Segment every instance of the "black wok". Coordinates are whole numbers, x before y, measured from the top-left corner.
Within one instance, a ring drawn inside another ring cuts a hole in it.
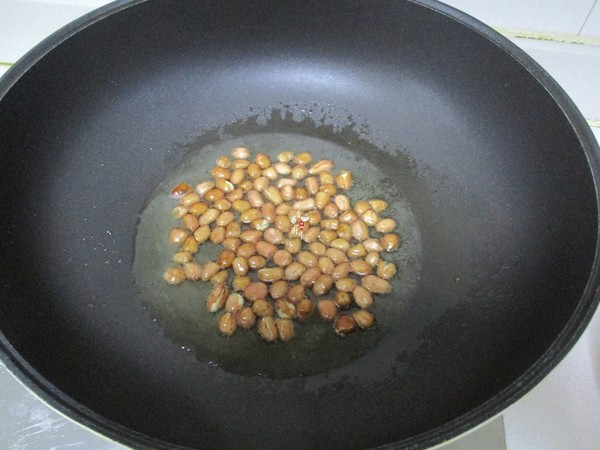
[[[449,439],[496,415],[535,385],[561,360],[583,331],[597,304],[598,147],[585,121],[561,89],[537,64],[499,35],[469,17],[433,1],[187,1],[151,0],[114,3],[64,28],[30,52],[7,73],[0,84],[0,132],[2,235],[0,246],[0,354],[12,372],[50,404],[81,423],[113,439],[135,447],[268,448],[365,448],[395,443],[399,449],[425,447]],[[147,206],[166,178],[188,161],[205,156],[206,146],[248,141],[265,145],[285,138],[341,146],[340,158],[349,157],[365,169],[357,178],[372,178],[370,188],[394,201],[399,197],[414,216],[412,254],[405,253],[398,285],[377,331],[331,342],[302,354],[311,370],[292,364],[286,345],[264,345],[266,356],[255,359],[205,352],[181,332],[179,310],[158,311],[148,299],[157,286],[146,285],[134,271],[138,257],[151,254],[136,242]]]

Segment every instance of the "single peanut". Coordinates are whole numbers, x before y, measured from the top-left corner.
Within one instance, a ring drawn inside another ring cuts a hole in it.
[[[336,294],[335,299],[335,303],[338,307],[339,308],[347,308],[351,305],[352,298],[348,292],[342,291],[338,291]]]
[[[228,289],[226,283],[219,283],[214,285],[211,291],[207,300],[207,310],[212,313],[215,313],[223,307],[228,296]]]
[[[338,311],[337,306],[333,300],[322,300],[318,301],[317,305],[317,309],[321,318],[327,321],[333,321],[337,315]]]
[[[271,268],[263,268],[258,271],[258,279],[263,282],[268,283],[272,283],[276,281],[282,280],[285,274],[283,268],[279,267],[275,267]]]
[[[174,285],[182,283],[186,278],[184,270],[178,267],[171,267],[164,272],[163,277],[164,280],[167,284]]]
[[[288,292],[288,283],[284,280],[278,280],[271,285],[269,289],[269,293],[270,297],[276,300],[277,299],[286,297]]]
[[[275,303],[275,312],[279,318],[287,319],[296,318],[296,308],[294,304],[284,299],[278,299]]]
[[[180,249],[182,251],[188,251],[192,253],[197,253],[199,249],[199,244],[195,238],[194,236],[190,236],[185,239]]]
[[[313,293],[317,296],[321,296],[327,293],[331,288],[333,284],[333,280],[331,276],[326,274],[322,274],[318,276],[313,285]],[[337,282],[336,285],[337,287]]]
[[[269,201],[273,203],[274,205],[278,205],[283,202],[283,199],[280,192],[278,188],[274,186],[268,186],[263,192],[263,196]]]
[[[234,315],[230,312],[226,312],[222,314],[219,320],[219,331],[226,336],[230,336],[234,334],[237,328],[236,321]]]
[[[347,292],[352,292],[356,286],[356,280],[352,278],[348,277],[338,279],[335,283],[336,287],[338,291]]]
[[[274,314],[274,309],[272,303],[264,299],[257,299],[252,305],[252,309],[255,314],[260,317],[271,316]]]
[[[180,244],[184,242],[188,237],[191,233],[187,230],[182,228],[174,228],[169,231],[168,240],[173,244]]]
[[[236,276],[245,276],[248,272],[249,269],[248,262],[245,258],[238,256],[233,259],[232,264],[232,269]]]
[[[234,313],[240,310],[244,305],[244,298],[240,294],[236,293],[230,293],[225,302],[225,310],[228,312]]]
[[[256,322],[256,316],[253,311],[252,307],[243,307],[235,316],[236,320],[236,324],[240,327],[247,330],[252,328]]]
[[[172,189],[169,196],[174,199],[180,199],[187,194],[192,191],[191,187],[186,183],[181,182],[173,188]]]
[[[400,245],[400,240],[397,234],[390,233],[385,235],[381,238],[380,243],[381,241],[381,246],[385,251],[389,252],[394,251],[398,249]]]
[[[226,232],[224,227],[217,226],[211,231],[210,236],[210,240],[213,244],[217,245],[222,243],[223,242],[225,238]]]
[[[294,326],[292,320],[288,319],[276,318],[275,323],[277,328],[279,339],[282,341],[288,341],[294,337]]]
[[[202,269],[201,265],[195,261],[191,261],[184,264],[183,268],[186,279],[193,281],[197,281],[201,279]]]
[[[352,317],[353,317],[357,325],[362,329],[366,329],[370,328],[375,325],[375,319],[374,315],[370,312],[364,309],[360,309],[352,313]]]
[[[363,287],[367,289],[371,293],[385,294],[391,291],[391,286],[390,282],[386,280],[375,275],[368,275],[363,277],[361,282]]]
[[[257,329],[258,327],[258,332],[262,339],[268,342],[275,342],[278,338],[278,331],[275,320],[272,316],[264,316],[259,319]]]
[[[248,243],[242,243],[238,248],[236,254],[241,257],[248,259],[256,253],[256,249],[254,244],[252,243],[246,242]]]
[[[375,212],[379,213],[387,209],[388,205],[389,204],[385,201],[380,199],[374,199],[369,201],[369,203],[371,207]]]
[[[379,277],[385,280],[390,280],[396,273],[397,269],[395,264],[393,263],[380,260],[377,265],[377,270],[376,272]]]
[[[338,174],[336,178],[336,183],[337,187],[343,190],[349,190],[352,185],[352,173],[349,171],[345,170],[341,170]]]
[[[188,207],[195,203],[199,202],[201,200],[200,195],[196,192],[191,191],[193,192],[189,192],[182,197],[180,198],[179,202],[181,206]]]
[[[253,270],[259,270],[265,267],[267,262],[265,258],[262,256],[258,255],[254,255],[247,259],[249,268]]]
[[[196,202],[189,207],[189,213],[196,215],[194,216],[199,216],[203,214],[208,209],[208,205],[206,203],[202,202]]]
[[[244,147],[237,147],[233,149],[231,153],[234,158],[239,159],[245,159],[249,158],[250,154],[250,152],[248,148]]]
[[[331,274],[332,277],[334,281],[337,281],[343,278],[346,278],[350,272],[351,268],[351,267],[350,263],[346,262],[341,262],[335,266]]]
[[[298,262],[293,262],[285,268],[284,275],[284,279],[288,281],[294,281],[299,279],[305,271],[305,266]]]
[[[356,328],[356,323],[354,319],[351,315],[343,314],[336,318],[334,325],[334,329],[335,333],[339,336],[344,337],[354,332]]]
[[[304,166],[308,164],[312,161],[312,154],[308,152],[303,152],[296,154],[293,160],[295,164],[298,164]]]
[[[245,290],[247,286],[251,283],[251,278],[248,276],[236,276],[233,278],[232,285],[232,289],[236,292],[241,292]]]
[[[352,259],[359,258],[366,256],[367,252],[363,244],[357,244],[347,249],[347,253],[348,257]]]
[[[288,251],[284,249],[279,249],[281,250],[277,250],[273,256],[273,260],[274,264],[280,267],[286,267],[293,262],[293,258],[292,254]]]
[[[243,293],[244,298],[250,301],[255,301],[259,299],[266,299],[268,292],[268,288],[266,284],[262,282],[258,281],[259,282],[252,282],[248,284]]]
[[[306,320],[312,313],[314,308],[312,300],[308,298],[302,298],[297,304],[296,308],[297,312],[297,316],[299,320]]]
[[[279,230],[275,228],[268,228],[264,231],[263,235],[263,239],[268,242],[274,245],[276,245],[283,244],[285,237],[282,231]]]
[[[305,286],[310,286],[314,285],[314,284],[321,274],[319,267],[310,267],[304,271],[300,277],[300,282]]]

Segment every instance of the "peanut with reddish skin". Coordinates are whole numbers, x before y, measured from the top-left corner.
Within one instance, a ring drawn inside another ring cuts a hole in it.
[[[356,328],[356,323],[353,317],[347,314],[343,314],[338,316],[334,324],[334,329],[335,333],[339,336],[344,337],[354,332]]]
[[[236,324],[240,327],[247,330],[251,328],[255,325],[256,319],[256,315],[251,307],[243,307],[236,315]]]
[[[294,337],[294,326],[292,320],[288,319],[276,318],[275,323],[277,328],[279,339],[282,341],[288,341]]]
[[[327,321],[333,321],[337,315],[338,311],[337,306],[333,300],[320,300],[317,304],[318,311],[321,318]]]
[[[207,310],[212,313],[216,312],[221,309],[224,305],[228,296],[228,289],[225,283],[220,283],[214,285],[211,291],[207,300]]]
[[[253,282],[249,283],[247,287],[244,290],[243,296],[248,300],[253,302],[259,299],[266,299],[268,294],[268,288],[266,284],[260,281],[258,282]]]
[[[255,314],[260,317],[271,316],[274,314],[274,309],[272,304],[268,301],[264,299],[257,299],[252,305],[252,309]]]
[[[234,315],[230,312],[226,312],[219,318],[219,328],[220,332],[226,336],[232,336],[235,332],[237,327],[236,322]]]

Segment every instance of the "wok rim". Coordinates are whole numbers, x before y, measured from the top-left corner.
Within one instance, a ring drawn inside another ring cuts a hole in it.
[[[563,329],[540,358],[506,388],[472,410],[438,427],[399,442],[387,444],[378,448],[397,448],[400,443],[404,449],[429,448],[453,440],[493,419],[524,396],[547,376],[570,351],[582,335],[595,313],[600,301],[600,240],[596,239],[594,257],[587,283],[576,308]],[[435,0],[404,0],[443,15],[476,33],[482,38],[492,43],[528,72],[545,90],[559,108],[573,130],[586,157],[594,185],[598,215],[597,219],[600,224],[600,147],[588,123],[573,101],[562,88],[532,57],[494,29],[468,14]],[[51,408],[89,430],[122,445],[151,448],[186,448],[142,434],[97,414],[58,389],[31,366],[10,343],[0,329],[0,359],[17,380]],[[24,55],[0,78],[0,103],[16,82],[49,52],[84,29],[114,14],[152,0],[117,0],[85,14],[47,37]],[[596,236],[600,239],[600,226]]]

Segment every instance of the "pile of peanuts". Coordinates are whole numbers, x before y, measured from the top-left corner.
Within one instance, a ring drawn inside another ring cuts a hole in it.
[[[172,189],[170,196],[179,202],[172,210],[173,219],[181,219],[181,225],[170,230],[168,240],[178,248],[171,260],[176,264],[162,275],[167,284],[176,285],[186,280],[211,282],[213,286],[207,300],[207,310],[212,313],[222,312],[218,322],[220,332],[229,337],[238,330],[256,327],[260,336],[267,342],[287,341],[294,337],[294,321],[304,321],[316,310],[324,321],[333,323],[333,331],[340,336],[347,336],[357,329],[367,329],[375,325],[375,317],[369,310],[373,304],[373,294],[388,294],[392,288],[389,280],[397,273],[396,265],[383,259],[384,253],[397,251],[400,244],[395,219],[379,217],[388,206],[386,201],[379,199],[352,202],[344,193],[352,187],[352,173],[346,170],[332,172],[334,165],[330,160],[314,161],[310,152],[281,151],[274,162],[265,153],[258,153],[252,161],[250,151],[244,147],[237,147],[231,152],[232,158],[220,156],[211,172],[212,179],[200,183],[193,189],[188,183],[180,183]],[[207,241],[224,247],[216,260],[200,265],[193,257]]]

